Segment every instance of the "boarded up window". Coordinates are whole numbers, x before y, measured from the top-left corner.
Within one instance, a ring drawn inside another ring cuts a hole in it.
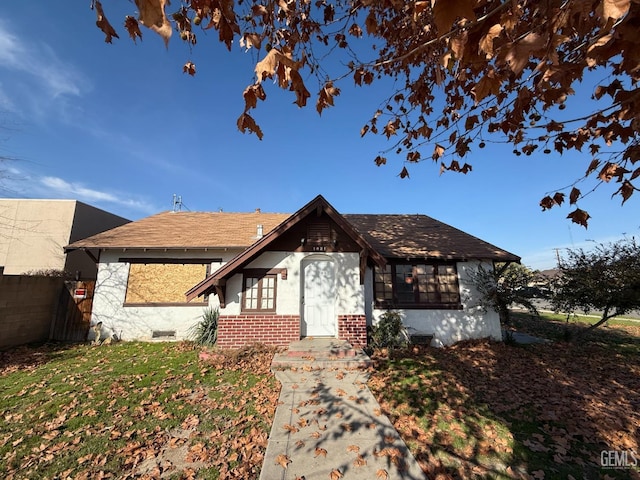
[[[165,304],[186,303],[185,292],[201,281],[206,277],[208,264],[196,263],[131,263],[129,273],[125,303],[130,304]]]

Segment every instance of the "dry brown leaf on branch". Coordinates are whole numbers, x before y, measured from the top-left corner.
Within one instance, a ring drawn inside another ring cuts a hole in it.
[[[95,8],[97,17],[96,24],[105,35],[105,43],[112,43],[112,37],[119,38],[119,37],[112,25],[109,22],[104,13],[103,8],[101,2],[96,0],[93,6]]]
[[[631,1],[629,0],[603,0],[601,3],[603,12],[602,17],[605,24],[608,19],[617,20],[621,18],[627,14],[629,10]]]
[[[134,0],[139,11],[139,20],[143,25],[157,33],[162,37],[167,46],[172,33],[171,25],[165,13],[165,7],[167,3],[167,0]]]
[[[346,452],[353,452],[357,453],[360,451],[360,447],[356,445],[349,445],[346,450],[348,451]]]
[[[135,44],[138,37],[142,41],[142,34],[139,27],[138,21],[132,16],[126,16],[124,25],[130,36]]]
[[[583,226],[587,229],[588,224],[588,220],[590,216],[585,210],[577,209],[567,215],[567,218],[573,222]]]
[[[243,133],[248,129],[252,133],[256,134],[261,141],[263,137],[263,132],[252,117],[248,113],[244,113],[238,118],[237,125],[239,130]]]
[[[196,73],[196,67],[194,63],[192,62],[186,62],[183,67],[183,73],[187,73],[191,76],[194,76]]]
[[[378,469],[376,473],[376,478],[378,478],[382,480],[387,480],[389,477],[388,471],[384,469]]]
[[[469,20],[470,21],[476,20],[476,16],[473,8],[476,4],[476,0],[460,0],[453,2],[446,0],[436,0],[433,10],[434,22],[439,36],[444,35],[451,30],[457,18]]]

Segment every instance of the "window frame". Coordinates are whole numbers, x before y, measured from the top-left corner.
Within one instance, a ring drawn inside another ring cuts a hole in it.
[[[275,314],[277,305],[277,283],[278,272],[267,269],[247,269],[242,271],[242,286],[241,313],[262,313]],[[264,286],[264,279],[273,279],[272,308],[261,308],[263,302],[265,290],[270,290],[269,286]],[[252,278],[256,279],[257,293],[257,297],[248,297],[247,280]],[[247,301],[255,298],[257,307],[253,308],[247,307]]]
[[[414,309],[462,309],[459,278],[456,261],[412,260],[401,260],[397,261],[389,261],[384,271],[374,266],[373,279],[373,293],[375,307],[380,309],[387,308]],[[411,284],[413,288],[402,290],[399,286],[399,280],[403,275],[407,284]],[[454,282],[442,282],[442,277],[454,274]],[[453,273],[439,273],[440,267],[453,268]],[[454,301],[441,301],[444,295],[455,295]],[[398,300],[404,292],[405,297],[409,293],[413,299],[404,301]],[[421,300],[425,296],[433,295],[437,297],[435,301]],[[406,266],[411,266],[410,272],[411,276],[407,276]],[[419,267],[425,267],[423,272],[419,272]],[[387,298],[381,299],[380,292]],[[430,269],[432,273],[427,273]]]

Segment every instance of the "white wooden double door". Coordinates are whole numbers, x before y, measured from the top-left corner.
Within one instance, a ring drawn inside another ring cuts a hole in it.
[[[336,264],[330,258],[321,258],[305,259],[302,264],[302,279],[303,287],[301,336],[336,336],[336,317],[335,313],[336,295]]]

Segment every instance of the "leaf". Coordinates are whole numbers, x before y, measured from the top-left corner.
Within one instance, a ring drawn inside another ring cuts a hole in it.
[[[94,5],[96,10],[96,17],[97,15],[96,25],[102,30],[105,35],[105,43],[112,43],[112,37],[119,38],[119,37],[112,25],[109,22],[104,13],[102,5],[100,1],[96,0]]]
[[[283,427],[283,428],[291,433],[296,433],[300,430],[298,428],[294,426],[289,424],[285,424]]]
[[[300,107],[304,107],[308,98],[310,97],[310,94],[306,88],[302,79],[298,71],[294,69],[292,69],[289,74],[291,80],[291,84],[290,91],[295,92],[296,96],[295,104],[296,104]]]
[[[543,211],[550,209],[555,205],[555,202],[553,198],[547,195],[540,202],[540,207],[541,205]]]
[[[459,0],[452,2],[449,0],[436,0],[432,10],[435,23],[438,35],[442,36],[450,31],[457,19],[465,19],[469,21],[476,21],[476,16],[473,9],[477,0]]]
[[[567,215],[567,218],[572,220],[572,222],[584,226],[586,229],[588,226],[588,220],[591,216],[585,211],[577,208],[577,209]]]
[[[330,472],[329,476],[330,480],[338,480],[342,478],[343,476],[339,469],[334,469]]]
[[[167,46],[172,33],[171,25],[165,13],[165,7],[167,3],[167,0],[134,0],[139,11],[139,21],[145,26],[160,35],[163,39]]]
[[[630,181],[626,180],[622,183],[621,187],[611,196],[614,196],[618,194],[619,194],[623,197],[622,204],[624,204],[631,196],[634,192],[636,188],[632,185]]]
[[[399,175],[402,179],[409,177],[409,173],[405,165]]]
[[[597,169],[600,164],[600,161],[597,159],[593,159],[590,163],[588,168],[585,174],[585,176],[587,176]]]
[[[504,28],[501,24],[497,23],[490,27],[489,31],[482,37],[479,43],[479,52],[485,53],[486,58],[489,59],[493,58],[494,50],[493,45],[494,39],[498,37],[502,32]]]
[[[434,148],[434,151],[432,155],[432,159],[435,161],[437,160],[444,154],[445,148],[438,144],[436,144]]]
[[[356,445],[349,445],[346,449],[347,452],[352,452],[357,453],[360,451],[360,447]]]
[[[194,76],[196,73],[196,68],[194,63],[189,61],[188,63],[187,61],[183,67],[183,73],[187,73],[191,76]]]
[[[326,458],[327,454],[327,450],[323,448],[317,447],[315,449],[314,457],[316,457],[321,456]]]
[[[362,455],[358,455],[356,459],[354,460],[353,464],[355,467],[359,467],[366,466],[367,464],[367,462]]]
[[[135,44],[138,37],[142,41],[142,34],[139,28],[138,21],[134,17],[130,16],[126,16],[124,25],[130,36]]]
[[[237,123],[238,128],[243,134],[248,129],[252,133],[256,134],[261,141],[263,137],[263,134],[260,128],[256,123],[254,119],[247,113],[244,113],[238,118]]]
[[[286,469],[288,466],[288,464],[292,463],[292,462],[289,456],[283,454],[279,454],[276,458],[276,464],[279,464],[282,468]]]
[[[569,200],[570,198],[570,205],[571,205],[575,204],[580,197],[581,193],[581,191],[575,187],[573,187],[570,193]]]
[[[505,59],[510,69],[517,75],[518,75],[522,72],[529,62],[531,55],[545,48],[547,41],[546,37],[537,33],[531,32],[521,39],[505,47]]]
[[[340,90],[336,87],[334,87],[332,82],[327,82],[319,92],[316,107],[317,111],[320,115],[325,107],[334,106],[334,102],[333,98],[340,95]]]
[[[602,0],[603,18],[605,24],[608,19],[616,20],[620,19],[628,13],[630,6],[630,0]]]
[[[375,164],[378,166],[380,166],[386,164],[387,160],[386,158],[381,156],[377,156],[374,160]],[[402,178],[404,178],[403,176]]]
[[[389,477],[387,470],[383,469],[378,469],[376,473],[376,478],[378,478],[383,480],[387,480]]]
[[[554,202],[558,205],[561,205],[564,201],[565,194],[560,192],[556,192],[553,197]]]

